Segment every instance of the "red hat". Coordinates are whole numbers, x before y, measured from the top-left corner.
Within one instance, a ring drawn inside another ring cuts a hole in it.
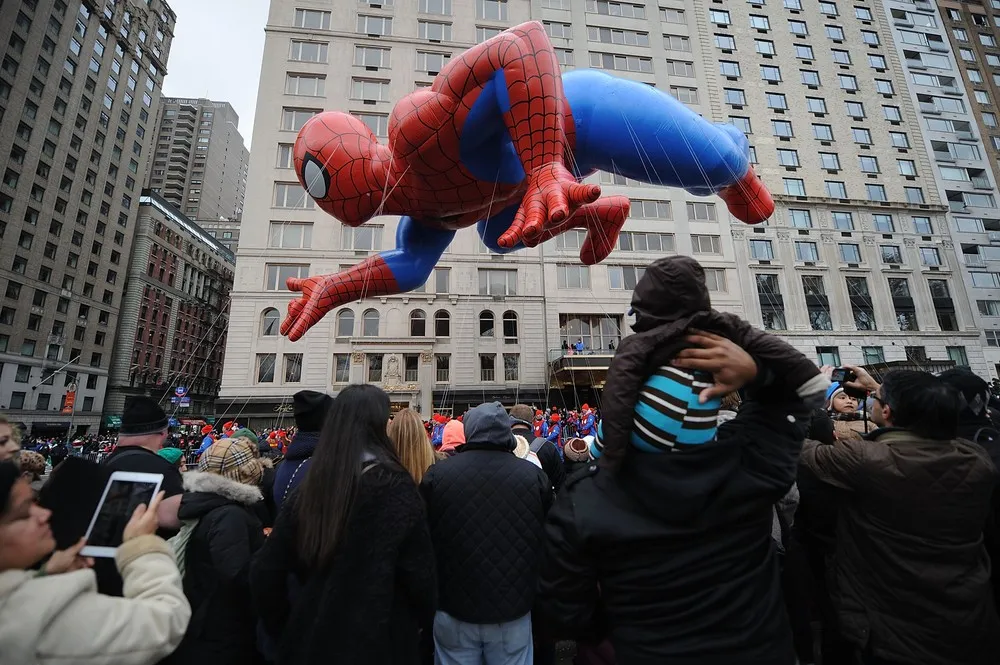
[[[540,416],[543,415],[543,411],[541,410],[536,410],[535,413],[536,416]]]
[[[459,422],[463,422],[463,416],[461,415],[459,416],[458,416],[456,420]]]
[[[223,430],[229,430],[233,429],[234,425],[234,421],[227,421],[223,426]]]
[[[550,419],[554,422],[559,422],[560,420],[560,415],[557,413],[552,415]]]
[[[214,428],[210,425],[206,425],[202,427],[201,432],[203,434],[208,434],[212,432]]]
[[[582,407],[583,412],[584,411],[586,411],[590,410],[590,408],[588,404],[584,404]]]

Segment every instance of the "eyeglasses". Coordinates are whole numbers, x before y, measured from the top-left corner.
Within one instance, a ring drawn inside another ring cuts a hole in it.
[[[872,396],[873,401],[876,401],[880,403],[885,407],[886,403],[880,396],[876,395],[872,395],[871,398]]]

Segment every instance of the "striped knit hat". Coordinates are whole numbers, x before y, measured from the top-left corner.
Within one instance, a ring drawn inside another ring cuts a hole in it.
[[[643,452],[659,452],[674,451],[685,447],[707,443],[715,439],[718,413],[721,406],[721,398],[713,398],[703,404],[699,404],[699,394],[713,383],[712,375],[704,372],[684,370],[670,366],[663,366],[654,372],[644,385],[635,408],[631,444]]]

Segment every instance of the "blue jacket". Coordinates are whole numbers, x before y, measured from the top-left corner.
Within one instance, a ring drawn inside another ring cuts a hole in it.
[[[318,442],[319,432],[298,432],[289,446],[283,462],[278,466],[276,470],[273,494],[276,509],[280,510],[283,501],[303,480],[309,468],[312,455]]]

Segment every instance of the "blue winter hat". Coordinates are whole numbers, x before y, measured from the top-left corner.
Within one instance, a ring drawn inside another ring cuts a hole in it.
[[[832,401],[835,396],[840,393],[845,392],[843,386],[837,382],[833,382],[829,387],[826,392],[826,401],[829,407],[832,403]]]
[[[662,452],[673,451],[688,446],[705,444],[715,439],[718,423],[718,413],[721,407],[721,398],[712,398],[703,404],[698,402],[700,393],[713,384],[713,377],[706,372],[684,370],[670,366],[662,366],[644,384],[635,408],[631,441],[633,446],[644,452]]]

